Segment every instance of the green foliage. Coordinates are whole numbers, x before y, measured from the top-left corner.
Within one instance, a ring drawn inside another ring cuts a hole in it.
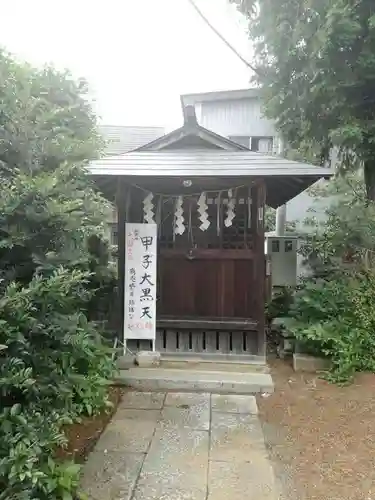
[[[10,407],[6,407],[2,412],[0,418],[0,436],[2,441],[0,451],[0,483],[1,491],[0,496],[1,500],[10,498],[20,500],[32,498],[44,499],[53,498],[63,498],[64,493],[68,494],[77,485],[79,468],[64,470],[72,464],[58,464],[52,458],[54,447],[63,445],[66,437],[60,432],[61,416],[54,410],[40,411],[37,407],[32,405],[26,410],[18,403]]]
[[[345,174],[345,178],[339,177],[325,187],[326,195],[338,195],[330,207],[324,225],[307,234],[303,251],[313,270],[313,276],[305,281],[296,295],[294,310],[294,332],[304,344],[331,357],[333,361],[333,376],[335,380],[346,380],[355,370],[374,370],[374,278],[372,272],[375,247],[375,204],[375,174],[375,6],[373,0],[265,0],[231,0],[249,19],[249,33],[255,48],[256,83],[262,88],[267,115],[275,120],[288,146],[286,156],[323,165],[335,155],[339,173]],[[363,172],[363,180],[357,172]]]
[[[263,88],[267,114],[276,121],[289,147],[318,164],[323,164],[330,156],[333,145],[341,151],[339,164],[344,172],[363,163],[368,198],[375,199],[375,43],[374,0],[277,0],[231,0],[249,19],[249,33],[255,48],[255,65],[258,73],[255,80]]]
[[[373,261],[373,256],[375,245],[375,204],[367,200],[363,180],[358,173],[343,178],[339,177],[325,185],[314,195],[325,197],[329,196],[333,201],[327,211],[327,219],[324,224],[316,225],[313,231],[306,234],[302,250],[313,271],[312,275],[304,280],[296,292],[290,314],[292,321],[288,326],[299,341],[303,351],[314,354],[320,354],[331,358],[333,365],[329,376],[331,380],[343,382],[349,379],[355,371],[366,370],[375,371],[375,342],[374,327],[375,279]]]
[[[357,371],[375,371],[375,275],[372,271],[357,270],[349,272],[340,272],[327,279],[320,278],[308,281],[296,294],[292,312],[292,321],[289,326],[292,332],[298,339],[314,348],[332,359],[333,367],[331,373],[331,380],[342,382],[347,380]]]
[[[106,378],[111,375],[112,366],[108,352],[94,326],[79,309],[79,304],[89,299],[89,293],[85,287],[89,276],[81,271],[71,271],[59,268],[46,278],[36,275],[26,288],[14,283],[9,285],[0,301],[0,342],[8,347],[3,352],[5,358],[0,365],[0,373],[8,375],[8,379],[4,376],[1,386],[2,405],[18,403],[23,404],[37,403],[41,407],[51,407],[76,414],[75,403],[84,400],[96,408],[94,395],[102,405],[106,392]],[[14,373],[15,368],[18,388],[16,391],[14,380],[9,375]],[[25,378],[21,380],[19,374],[23,370]]]
[[[95,190],[85,171],[85,162],[98,154],[101,144],[96,132],[96,123],[88,102],[84,82],[74,82],[68,74],[58,72],[51,68],[37,70],[0,52],[0,179],[2,190],[0,203],[0,500],[67,500],[77,498],[79,466],[54,460],[56,448],[64,443],[62,425],[86,415],[92,415],[108,406],[107,389],[113,374],[113,364],[109,350],[96,323],[92,321],[99,304],[106,304],[113,295],[114,273],[108,266],[108,246],[103,237],[103,224],[109,212],[107,204]]]
[[[276,318],[279,318],[288,316],[292,304],[293,298],[293,289],[288,287],[282,287],[282,288],[273,292],[272,297],[268,304],[266,306],[266,318],[269,324]]]
[[[329,197],[331,202],[326,211],[326,220],[322,223],[317,223],[311,220],[309,224],[310,230],[306,235],[306,244],[301,248],[306,257],[314,257],[314,265],[327,268],[335,267],[343,261],[348,262],[362,262],[371,257],[375,248],[375,203],[366,199],[366,192],[362,175],[358,173],[335,178],[321,188],[314,191],[316,197]]]

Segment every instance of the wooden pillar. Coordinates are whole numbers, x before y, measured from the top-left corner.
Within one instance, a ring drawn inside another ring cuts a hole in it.
[[[116,196],[117,217],[118,231],[118,303],[117,328],[119,337],[122,343],[123,339],[124,313],[124,296],[125,260],[125,233],[126,211],[127,188],[123,178],[119,177],[118,182]]]
[[[265,258],[264,225],[265,206],[266,192],[266,188],[263,180],[259,182],[254,190],[256,199],[254,205],[256,208],[256,218],[255,247],[255,289],[257,294],[256,297],[256,319],[258,323],[258,354],[262,356],[266,356],[266,343],[265,320],[265,283],[266,277]]]

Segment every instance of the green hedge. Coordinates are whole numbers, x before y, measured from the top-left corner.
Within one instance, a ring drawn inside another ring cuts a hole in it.
[[[85,314],[77,311],[77,305],[88,299],[86,287],[89,277],[84,272],[72,271],[60,268],[46,278],[36,276],[26,288],[15,284],[9,285],[0,301],[0,343],[7,347],[0,352],[0,386],[1,390],[0,439],[0,499],[31,500],[69,499],[76,494],[79,470],[78,465],[56,463],[52,458],[57,447],[64,444],[65,438],[61,431],[62,425],[73,421],[85,414],[93,414],[101,410],[109,403],[107,399],[108,380],[112,378],[114,366],[108,349],[104,344],[94,325],[87,321]]]

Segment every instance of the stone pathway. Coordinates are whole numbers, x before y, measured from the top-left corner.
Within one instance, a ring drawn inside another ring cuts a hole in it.
[[[129,392],[124,397],[114,418],[101,437],[85,465],[82,483],[82,487],[91,500],[278,500],[273,471],[268,459],[254,396],[221,395],[188,393],[159,393]]]

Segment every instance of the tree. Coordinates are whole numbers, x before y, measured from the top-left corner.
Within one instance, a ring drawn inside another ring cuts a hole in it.
[[[360,172],[347,174],[344,178],[340,176],[321,186],[314,188],[313,193],[316,199],[327,198],[331,201],[326,211],[326,218],[323,222],[319,223],[311,219],[310,224],[310,230],[306,235],[306,242],[304,246],[305,255],[315,254],[318,258],[314,259],[320,268],[331,268],[333,262],[339,263],[350,264],[368,265],[373,259],[375,244],[375,203],[366,201],[366,192],[363,177]]]
[[[290,146],[300,151],[309,151],[308,156],[313,156],[316,163],[322,164],[329,159],[333,145],[339,149],[339,167],[343,171],[363,165],[367,197],[375,200],[375,5],[373,0],[254,0],[231,0],[249,20],[249,33],[255,48],[256,81],[264,90],[267,114],[274,119]]]
[[[265,212],[265,232],[271,232],[275,231],[276,227],[276,211],[274,208],[267,206]],[[285,230],[288,232],[294,232],[296,228],[296,223],[293,221],[287,221],[286,224]]]
[[[38,71],[26,64],[20,64],[4,53],[0,54],[0,174],[4,192],[1,198],[0,227],[2,241],[0,257],[3,285],[8,283],[10,278],[30,280],[36,268],[88,260],[87,245],[81,244],[91,235],[100,234],[107,208],[105,202],[94,190],[81,163],[97,155],[102,143],[96,131],[96,121],[85,95],[87,85],[82,81],[77,83],[66,73],[60,73],[48,68]]]
[[[38,70],[17,61],[0,51],[0,344],[2,348],[0,352],[0,500],[50,499],[73,498],[76,492],[78,467],[54,463],[55,448],[63,442],[62,424],[83,414],[91,414],[107,405],[107,387],[113,373],[113,362],[97,325],[90,320],[90,303],[101,295],[101,281],[108,283],[110,273],[103,234],[104,224],[108,213],[106,201],[96,192],[85,169],[85,163],[98,154],[102,143],[96,131],[96,121],[85,94],[86,86],[83,81],[76,83],[69,75],[50,68]]]

